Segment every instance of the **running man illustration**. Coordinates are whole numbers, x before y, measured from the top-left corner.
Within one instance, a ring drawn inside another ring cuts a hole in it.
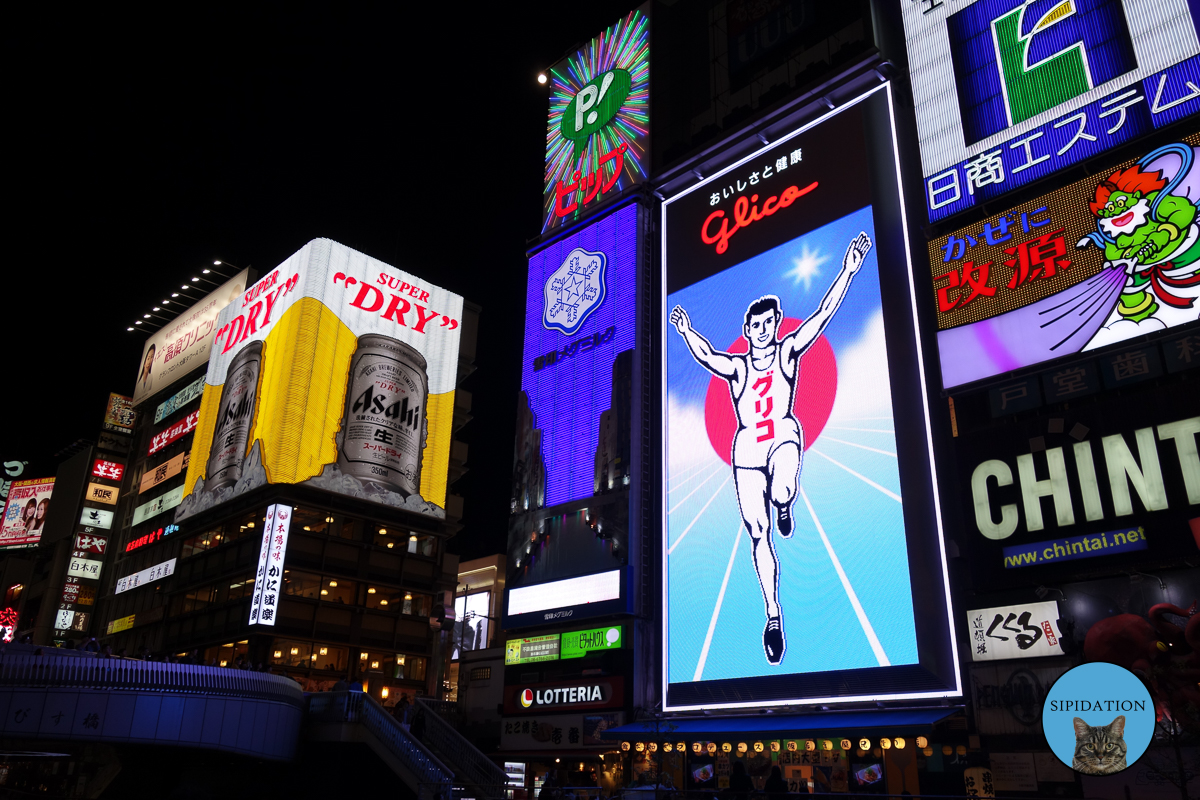
[[[819,337],[845,298],[852,279],[863,264],[872,244],[867,234],[861,231],[847,247],[841,270],[814,313],[791,334],[779,339],[776,334],[784,317],[778,296],[766,295],[752,302],[745,313],[743,333],[749,343],[749,352],[743,355],[717,351],[705,337],[693,329],[685,309],[676,305],[668,318],[684,339],[693,358],[713,375],[728,381],[738,426],[733,442],[731,461],[740,513],[752,545],[752,558],[764,599],[767,621],[762,640],[767,661],[774,666],[782,662],[786,648],[779,594],[779,570],[772,534],[771,505],[776,511],[778,533],[787,540],[795,529],[792,506],[797,494],[804,444],[803,431],[793,411],[801,357]]]

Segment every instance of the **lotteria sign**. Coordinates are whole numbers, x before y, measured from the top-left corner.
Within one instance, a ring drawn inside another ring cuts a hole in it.
[[[552,708],[589,709],[623,705],[623,681],[618,676],[596,680],[566,684],[530,684],[505,687],[505,713],[543,710]]]
[[[534,706],[564,705],[582,703],[600,702],[604,700],[604,696],[601,686],[597,685],[564,688],[546,689],[523,689],[520,696],[521,705],[526,708],[530,708]]]

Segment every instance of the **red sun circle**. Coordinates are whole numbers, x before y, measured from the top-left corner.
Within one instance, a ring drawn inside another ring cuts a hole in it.
[[[801,359],[799,381],[793,404],[793,412],[802,427],[805,451],[817,440],[828,420],[837,393],[837,365],[833,349],[826,337],[822,334]],[[715,376],[710,380],[705,401],[705,418],[707,434],[714,450],[727,464],[731,463],[733,439],[738,427],[728,382]],[[803,320],[785,317],[780,327],[780,338],[798,329]],[[749,348],[748,341],[740,336],[726,350],[732,354],[745,354]]]

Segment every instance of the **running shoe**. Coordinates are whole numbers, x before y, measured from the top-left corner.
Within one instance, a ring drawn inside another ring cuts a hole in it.
[[[776,617],[769,617],[763,635],[764,652],[769,663],[776,665],[782,661],[786,647],[782,625],[781,615]]]
[[[777,526],[778,532],[781,537],[786,539],[791,537],[795,527],[795,522],[792,513],[792,508],[790,504],[786,506],[777,506]]]

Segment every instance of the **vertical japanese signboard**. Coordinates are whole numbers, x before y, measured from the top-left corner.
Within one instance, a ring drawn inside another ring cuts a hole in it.
[[[36,546],[40,541],[54,485],[54,478],[15,481],[11,484],[0,528],[0,550],[30,547]]]
[[[1200,291],[1200,134],[1193,134],[1084,179],[929,242],[929,257],[937,311],[943,387],[949,388],[1195,322]]]
[[[966,2],[921,1],[902,4],[928,211],[931,222],[992,200],[999,195],[1128,142],[1200,111],[1200,45],[1196,4],[1188,0],[979,0]]]
[[[591,207],[646,178],[649,159],[649,21],[646,4],[634,10],[549,71],[551,91],[546,143],[543,233],[575,221]]]
[[[274,626],[282,589],[284,564],[292,510],[290,506],[276,504],[268,507],[264,527],[264,533],[255,581],[249,623]]]
[[[103,430],[127,434],[131,434],[136,415],[131,398],[114,393],[110,393],[103,423]]]
[[[463,305],[462,297],[330,240],[316,238],[259,281],[219,314],[197,425],[177,522],[268,483],[299,484],[437,518],[444,518]]]
[[[145,343],[132,399],[133,405],[139,405],[150,396],[164,389],[208,360],[214,336],[216,319],[220,311],[239,297],[247,285],[249,273],[244,269],[153,334]]]
[[[752,153],[663,203],[663,479],[664,707],[674,709],[768,705],[778,703],[954,695],[959,689],[927,407],[928,390],[918,336],[907,235],[901,199],[890,86],[885,85]],[[835,647],[812,647],[831,628],[844,632]],[[820,614],[811,614],[813,596],[822,597]]]

